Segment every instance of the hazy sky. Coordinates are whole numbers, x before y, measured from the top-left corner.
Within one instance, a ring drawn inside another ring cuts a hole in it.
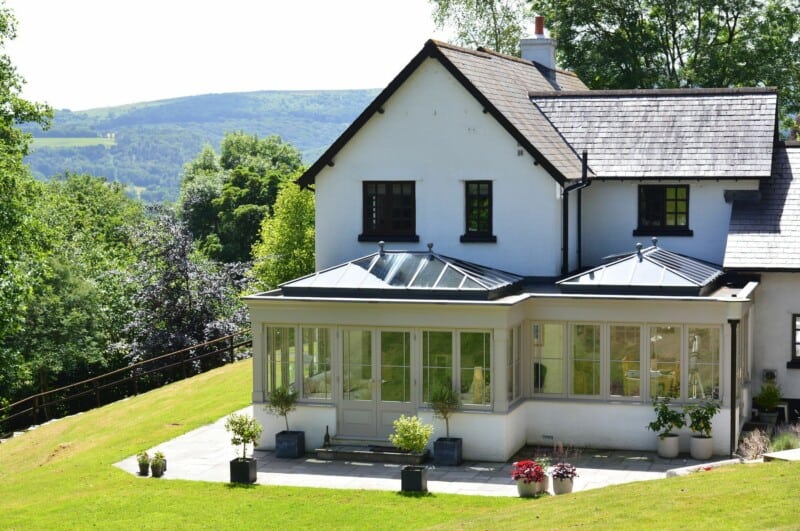
[[[384,87],[431,37],[445,39],[444,33],[435,33],[429,0],[4,0],[18,18],[18,37],[5,49],[27,83],[23,93],[26,98],[49,103],[54,107],[78,110],[197,94],[278,89],[344,89]]]

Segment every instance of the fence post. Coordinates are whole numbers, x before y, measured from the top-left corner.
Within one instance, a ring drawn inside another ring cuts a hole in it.
[[[187,379],[187,371],[186,367],[189,357],[189,353],[190,351],[188,349],[183,351],[182,358],[183,356],[183,361],[181,365],[183,379]]]
[[[101,402],[99,385],[96,379],[93,383],[95,392],[96,404],[97,407],[101,407]]]
[[[32,410],[32,425],[36,425],[38,421],[38,395],[34,397],[34,402]]]
[[[230,335],[230,341],[228,349],[227,349],[229,353],[229,359],[230,363],[234,363],[234,350],[235,338],[235,334]]]
[[[133,376],[133,384],[134,396],[138,395],[138,374],[135,368],[134,367]]]

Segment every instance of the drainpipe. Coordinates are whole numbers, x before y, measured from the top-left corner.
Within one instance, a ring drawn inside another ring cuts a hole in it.
[[[563,188],[562,195],[562,263],[561,274],[566,275],[569,270],[569,210],[568,193],[575,190],[581,190],[589,186],[591,183],[588,179],[588,158],[587,151],[583,149],[582,156],[582,176],[579,182]],[[579,192],[578,211],[578,234],[577,238],[578,248],[578,253],[580,254],[581,231],[580,220],[581,205]]]
[[[731,332],[730,371],[731,369],[730,381],[730,454],[733,458],[736,450],[737,429],[736,426],[737,422],[736,407],[736,390],[737,378],[736,374],[737,370],[737,331],[740,319],[728,319]]]

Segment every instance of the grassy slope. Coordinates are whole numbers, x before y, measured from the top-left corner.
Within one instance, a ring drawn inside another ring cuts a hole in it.
[[[249,402],[251,365],[248,360],[100,409],[44,426],[0,446],[0,529],[110,528],[308,528],[413,528],[435,526],[449,528],[571,527],[660,528],[692,526],[736,528],[792,527],[798,520],[794,507],[800,494],[800,463],[729,467],[688,477],[618,486],[561,497],[532,500],[474,497],[435,494],[423,497],[405,497],[396,493],[343,490],[315,490],[281,487],[234,487],[224,484],[138,478],[112,466],[114,462],[243,407]]]

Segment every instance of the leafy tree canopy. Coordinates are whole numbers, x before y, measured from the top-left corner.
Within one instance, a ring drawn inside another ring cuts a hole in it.
[[[533,14],[526,9],[525,0],[429,0],[433,6],[433,18],[439,30],[448,27],[456,31],[456,43],[464,46],[476,48],[482,46],[487,47],[495,51],[512,55],[519,55],[519,40],[523,33],[525,23],[533,18]]]
[[[314,196],[310,190],[302,189],[292,182],[284,185],[279,194],[274,207],[274,214],[265,218],[261,227],[260,239],[253,248],[254,264],[250,274],[265,288],[271,289],[286,281],[311,273],[314,269],[315,233],[314,223],[315,219]]]
[[[182,218],[202,252],[208,257],[228,263],[250,261],[252,246],[257,240],[262,220],[271,213],[281,184],[294,176],[302,167],[301,154],[297,149],[274,135],[261,139],[254,135],[238,132],[226,134],[221,145],[221,152],[218,158],[210,146],[205,147],[196,159],[186,165],[181,187],[180,209]]]

